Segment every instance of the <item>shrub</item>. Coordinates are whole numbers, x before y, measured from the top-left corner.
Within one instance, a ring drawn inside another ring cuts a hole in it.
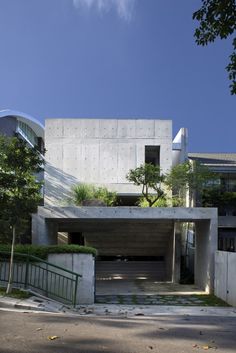
[[[107,206],[112,206],[116,203],[117,197],[117,196],[116,192],[112,192],[107,189],[108,188],[102,187],[95,187],[94,185],[83,183],[73,186],[72,189],[72,196],[70,200],[70,202],[78,206],[82,205],[83,201],[88,200],[99,200],[103,202]]]
[[[95,249],[91,247],[82,246],[70,244],[71,245],[53,245],[49,246],[39,245],[41,246],[33,245],[23,245],[17,244],[19,245],[15,245],[14,250],[17,253],[27,254],[38,257],[42,259],[47,259],[48,254],[61,253],[78,253],[91,254],[95,256],[96,256],[96,249]],[[0,252],[3,251],[10,252],[11,248],[11,245],[5,245],[1,244],[0,247]]]
[[[168,207],[168,202],[166,198],[164,197],[162,197],[155,201],[153,205],[151,206],[154,207]],[[145,208],[145,207],[149,207],[149,204],[147,200],[143,197],[141,197],[138,202],[138,206]],[[152,198],[151,196],[150,199]]]

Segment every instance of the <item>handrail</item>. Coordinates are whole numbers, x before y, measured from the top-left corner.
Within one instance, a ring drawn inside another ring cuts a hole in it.
[[[77,293],[79,278],[83,277],[77,273],[57,265],[55,265],[33,255],[15,252],[14,255],[18,257],[22,257],[25,261],[19,261],[15,260],[13,264],[13,283],[28,289],[32,288],[41,291],[44,295],[70,302],[74,307],[76,304]],[[9,273],[9,263],[3,259],[0,259],[1,266],[0,267],[0,281],[7,282]],[[10,256],[10,252],[4,251],[0,251],[0,254]],[[43,267],[39,265],[47,265]],[[59,273],[63,270],[63,274]]]

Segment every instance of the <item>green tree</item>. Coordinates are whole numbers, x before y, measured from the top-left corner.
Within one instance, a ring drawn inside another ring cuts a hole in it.
[[[99,200],[105,204],[107,206],[114,206],[117,200],[117,196],[116,192],[112,192],[107,189],[108,188],[102,187],[97,187],[93,185],[84,183],[82,183],[72,187],[72,195],[69,201],[69,202],[78,206],[82,205],[83,201],[90,200]]]
[[[203,191],[202,199],[202,203],[204,207],[216,207],[221,211],[222,209],[231,208],[235,209],[236,205],[236,192],[225,191],[221,186],[216,186],[209,189],[210,188],[205,188]]]
[[[30,213],[34,212],[41,199],[40,191],[42,184],[36,181],[35,173],[42,171],[43,162],[40,154],[37,149],[28,147],[27,143],[20,139],[16,138],[9,138],[0,136],[0,223],[7,225],[12,229],[12,248],[10,264],[10,270],[9,281],[7,290],[8,294],[11,290],[12,282],[12,274],[14,250],[16,235],[16,230],[25,226],[30,215]]]
[[[160,172],[160,167],[147,163],[139,167],[130,170],[126,177],[128,181],[133,183],[138,186],[142,186],[142,191],[143,199],[147,202],[149,207],[153,207],[158,200],[161,199],[163,200],[165,197],[165,193],[162,188],[162,184],[165,180],[165,176]],[[143,200],[140,201],[143,203]]]
[[[186,198],[187,192],[189,196],[189,202],[193,201],[199,203],[204,189],[206,185],[210,181],[215,179],[215,174],[209,170],[209,168],[203,165],[196,161],[186,161],[185,163],[179,164],[173,167],[169,173],[166,177],[165,183],[172,191],[173,196],[182,199]]]
[[[225,39],[233,35],[236,29],[236,4],[235,0],[202,0],[202,5],[200,9],[193,13],[193,18],[199,22],[199,27],[195,31],[194,35],[197,44],[204,46],[214,41],[218,38]],[[229,58],[231,60],[226,68],[227,72],[228,70],[229,79],[231,82],[230,87],[232,95],[236,94],[236,38],[234,37],[232,42],[233,46],[233,51]]]

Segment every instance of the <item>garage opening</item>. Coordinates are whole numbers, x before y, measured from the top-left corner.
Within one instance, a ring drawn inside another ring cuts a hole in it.
[[[126,256],[119,255],[115,256],[98,256],[96,263],[96,281],[109,280],[146,280],[165,281],[166,279],[165,256]]]

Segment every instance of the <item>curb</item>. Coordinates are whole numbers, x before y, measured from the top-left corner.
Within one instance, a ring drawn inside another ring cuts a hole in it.
[[[9,301],[5,302],[0,300],[0,308],[8,309],[12,309],[12,308],[24,310],[29,310],[33,311],[34,310],[41,311],[45,311],[44,308],[40,307],[34,307],[29,305],[21,304],[17,302],[10,303]]]

